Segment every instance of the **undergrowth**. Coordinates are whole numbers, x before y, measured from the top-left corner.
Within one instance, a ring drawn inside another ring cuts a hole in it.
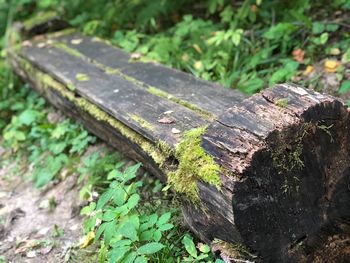
[[[96,148],[96,138],[90,135],[81,125],[66,118],[46,104],[38,94],[24,86],[17,91],[15,103],[6,106],[12,111],[12,116],[8,124],[3,127],[1,146],[10,149],[11,155],[6,157],[16,160],[19,167],[27,166],[33,182],[35,186],[40,188],[52,181],[62,180],[68,176],[75,174],[79,175],[77,182],[80,188],[80,199],[87,204],[81,211],[81,215],[85,217],[84,226],[84,236],[71,259],[75,262],[80,262],[84,259],[83,254],[89,246],[96,251],[92,262],[223,262],[211,254],[209,246],[201,244],[196,247],[192,237],[182,225],[179,207],[176,199],[168,193],[163,191],[164,187],[160,182],[139,171],[141,164],[126,164],[126,160],[119,154],[111,151],[106,148]]]

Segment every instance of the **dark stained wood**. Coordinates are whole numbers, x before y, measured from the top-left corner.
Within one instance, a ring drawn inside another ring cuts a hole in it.
[[[35,41],[33,46],[22,48],[18,54],[11,51],[9,59],[15,71],[46,97],[54,105],[72,117],[82,121],[90,131],[136,160],[144,162],[146,168],[165,181],[169,171],[177,170],[178,161],[174,155],[170,156],[163,165],[156,164],[149,153],[107,122],[99,120],[75,104],[53,88],[45,87],[36,76],[20,63],[21,59],[28,62],[38,70],[47,73],[60,83],[76,98],[83,97],[142,137],[149,143],[156,146],[159,141],[164,141],[174,148],[181,140],[181,134],[173,134],[170,129],[177,128],[183,131],[204,125],[208,125],[201,144],[206,153],[221,167],[221,190],[198,179],[200,203],[199,207],[184,197],[182,210],[185,220],[194,233],[234,262],[237,258],[248,262],[347,262],[350,252],[344,244],[350,240],[350,118],[347,107],[336,98],[292,85],[282,84],[248,98],[236,92],[223,90],[214,85],[159,65],[136,62],[129,62],[129,55],[104,43],[79,35],[59,38],[85,55],[82,58],[50,45],[40,48]],[[154,86],[194,105],[201,109],[215,113],[216,118],[205,118],[195,110],[165,98],[154,95],[146,91],[150,86]],[[165,111],[172,111],[173,124],[164,124],[157,122]],[[128,76],[141,82],[136,82],[119,74],[106,74],[104,66],[120,70]],[[135,115],[152,125],[153,131],[128,116]],[[75,77],[82,73],[88,75],[88,80],[80,81]],[[81,44],[72,44],[72,40],[82,38]],[[235,244],[228,249],[224,242]],[[102,63],[103,68],[95,62]]]
[[[91,63],[87,63],[80,58],[67,53],[60,49],[49,46],[40,48],[33,44],[33,47],[24,47],[20,55],[39,68],[67,86],[73,85],[77,94],[99,106],[120,121],[127,125],[147,138],[155,142],[160,140],[166,142],[169,146],[174,147],[180,140],[182,134],[173,134],[171,129],[175,128],[182,132],[200,126],[205,125],[207,122],[196,113],[189,109],[166,99],[154,95],[137,86],[137,84],[130,82],[118,75],[106,73]],[[164,116],[168,111],[171,111],[170,117],[175,121],[169,124],[162,124],[157,121]],[[83,81],[76,77],[82,75],[87,79]]]
[[[109,45],[95,38],[86,37],[78,33],[70,35],[61,37],[56,40],[63,42],[73,49],[77,50],[85,56],[101,64],[114,69],[118,69],[123,73],[149,86],[155,87],[172,95],[177,98],[187,102],[213,114],[218,115],[246,97],[238,91],[228,90],[216,84],[199,79],[180,71],[172,69],[156,63],[146,63],[132,60],[129,54],[111,45]],[[74,44],[71,42],[78,39],[82,40],[80,44]]]

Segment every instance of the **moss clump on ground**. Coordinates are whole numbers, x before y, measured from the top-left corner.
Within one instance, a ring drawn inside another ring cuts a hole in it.
[[[183,138],[179,145],[177,146],[175,156],[179,162],[177,170],[168,174],[168,182],[174,189],[176,191],[183,194],[195,202],[199,201],[197,181],[200,180],[220,188],[221,182],[219,174],[221,169],[219,165],[214,161],[212,157],[207,154],[201,146],[201,141],[202,135],[205,131],[207,127],[200,127],[191,130],[185,133]]]

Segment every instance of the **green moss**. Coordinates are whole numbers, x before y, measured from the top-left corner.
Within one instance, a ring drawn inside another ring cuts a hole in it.
[[[212,243],[212,245],[214,245],[217,247],[219,247],[221,252],[233,259],[242,261],[243,262],[251,262],[256,260],[253,260],[257,258],[257,256],[252,253],[249,248],[248,248],[242,244],[238,243],[231,243],[218,239],[215,238]]]
[[[183,138],[179,145],[177,146],[175,156],[179,162],[178,169],[174,172],[169,173],[168,178],[169,184],[178,192],[183,194],[195,202],[199,201],[197,181],[200,180],[215,186],[219,189],[221,185],[221,182],[219,174],[221,169],[219,165],[215,163],[212,157],[205,153],[204,149],[201,146],[201,141],[202,135],[205,131],[207,127],[200,127],[191,130],[185,133]]]
[[[77,73],[76,75],[76,79],[79,81],[84,82],[89,80],[90,79],[88,75],[83,73]]]
[[[136,122],[141,125],[141,127],[145,128],[152,131],[154,130],[154,126],[139,116],[138,116],[134,114],[128,114],[129,117]]]
[[[194,111],[199,114],[199,115],[205,119],[209,120],[213,120],[215,119],[215,115],[202,109],[195,105],[188,102],[175,97],[172,95],[164,91],[154,87],[149,87],[148,90],[150,93],[159,97],[165,98],[176,103]]]
[[[282,108],[286,108],[288,105],[289,99],[287,98],[281,98],[277,100],[273,103],[276,105]]]
[[[158,141],[157,146],[167,157],[175,156],[175,150],[168,145],[165,141]]]
[[[207,154],[201,146],[201,139],[206,127],[201,127],[193,129],[184,133],[183,138],[174,151],[166,142],[160,141],[154,144],[148,141],[142,136],[105,112],[89,101],[81,97],[75,96],[74,92],[74,88],[69,88],[54,79],[49,75],[40,71],[27,61],[17,56],[16,60],[27,75],[36,85],[42,93],[48,93],[48,89],[53,89],[78,107],[99,121],[106,122],[118,131],[132,142],[136,144],[145,152],[162,168],[166,169],[164,162],[170,157],[174,156],[178,161],[177,169],[173,172],[164,171],[168,176],[168,181],[175,191],[183,194],[195,203],[199,201],[197,181],[200,180],[213,185],[219,189],[221,186],[221,182],[219,174],[221,170],[220,166],[216,164],[212,157]],[[135,118],[140,122],[140,118]]]
[[[66,28],[68,29],[64,29],[56,32],[50,33],[45,34],[46,37],[50,39],[54,38],[58,38],[63,36],[67,36],[72,34],[77,31],[75,30],[77,29],[71,28]]]
[[[271,155],[273,162],[274,166],[277,168],[279,173],[281,174],[286,172],[290,172],[294,170],[299,170],[303,168],[304,164],[301,158],[302,153],[303,149],[303,141],[306,136],[313,125],[312,123],[303,123],[299,130],[295,132],[295,140],[292,142],[287,142],[286,138],[281,138],[275,146],[274,144],[274,149],[272,150]]]
[[[172,95],[164,91],[154,87],[150,87],[146,90],[150,93],[159,97],[164,98],[183,106],[194,111],[198,114],[203,118],[207,120],[215,120],[215,115],[202,109],[195,105],[188,102],[175,97]],[[144,84],[136,79],[125,74],[124,74],[117,69],[111,68],[93,60],[92,63],[103,70],[107,74],[118,75],[130,82],[134,84],[138,87],[144,89]],[[87,60],[85,56],[77,50],[69,47],[63,43],[54,43],[54,46],[63,50],[73,56],[81,58]]]
[[[111,75],[120,75],[121,73],[118,69],[114,69],[106,66],[104,68],[105,73]]]
[[[124,136],[134,143],[138,145],[142,150],[152,157],[153,160],[160,166],[162,166],[167,157],[157,146],[147,140],[142,136],[105,112],[92,103],[85,99],[80,97],[76,97],[74,93],[66,88],[63,84],[59,82],[54,79],[49,75],[40,71],[27,61],[17,56],[16,55],[16,60],[20,65],[23,70],[31,80],[37,83],[37,87],[40,88],[40,91],[46,93],[48,89],[52,89],[60,93],[62,97],[64,97],[87,113],[95,118],[96,120],[106,122],[118,131]]]
[[[75,57],[82,58],[83,58],[83,56],[80,52],[75,49],[69,47],[64,43],[59,42],[61,43],[59,43],[55,42],[57,43],[53,43],[53,46],[62,50],[71,55]]]
[[[46,22],[56,17],[57,17],[57,13],[53,11],[49,11],[49,12],[40,13],[35,15],[33,18],[26,20],[23,24],[25,30],[29,30],[35,26]]]
[[[76,89],[75,85],[71,82],[70,81],[67,85],[67,88],[72,91],[75,91]]]

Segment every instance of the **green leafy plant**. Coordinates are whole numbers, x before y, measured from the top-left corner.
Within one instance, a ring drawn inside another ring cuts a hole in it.
[[[174,227],[169,221],[171,217],[171,213],[165,213],[159,216],[155,213],[149,214],[140,212],[138,207],[140,200],[140,196],[137,191],[142,185],[141,181],[133,181],[140,164],[136,164],[127,168],[123,173],[116,169],[110,171],[107,178],[112,181],[109,187],[100,197],[97,203],[92,202],[87,206],[82,209],[81,213],[87,215],[92,215],[85,223],[85,232],[96,231],[95,241],[102,237],[104,246],[108,249],[107,257],[109,262],[145,262],[165,246],[161,242],[164,232],[168,231]],[[96,228],[95,226],[98,221],[102,223]]]
[[[25,88],[21,99],[10,107],[17,113],[11,117],[10,123],[4,128],[3,132],[4,144],[15,152],[21,151],[28,153],[28,160],[33,166],[34,170],[32,179],[37,187],[42,187],[53,179],[58,175],[62,168],[69,166],[70,163],[75,161],[74,156],[77,156],[83,152],[89,144],[95,141],[94,137],[89,135],[81,126],[66,119],[61,121],[55,122],[49,121],[47,116],[53,109],[45,110],[46,106],[44,100],[35,93]]]
[[[185,248],[189,255],[183,259],[183,262],[204,262],[213,263],[213,262],[217,263],[221,263],[225,262],[220,259],[215,260],[210,252],[211,252],[210,247],[207,245],[199,242],[196,248],[195,244],[192,239],[189,235],[185,235],[182,240],[182,242]]]

